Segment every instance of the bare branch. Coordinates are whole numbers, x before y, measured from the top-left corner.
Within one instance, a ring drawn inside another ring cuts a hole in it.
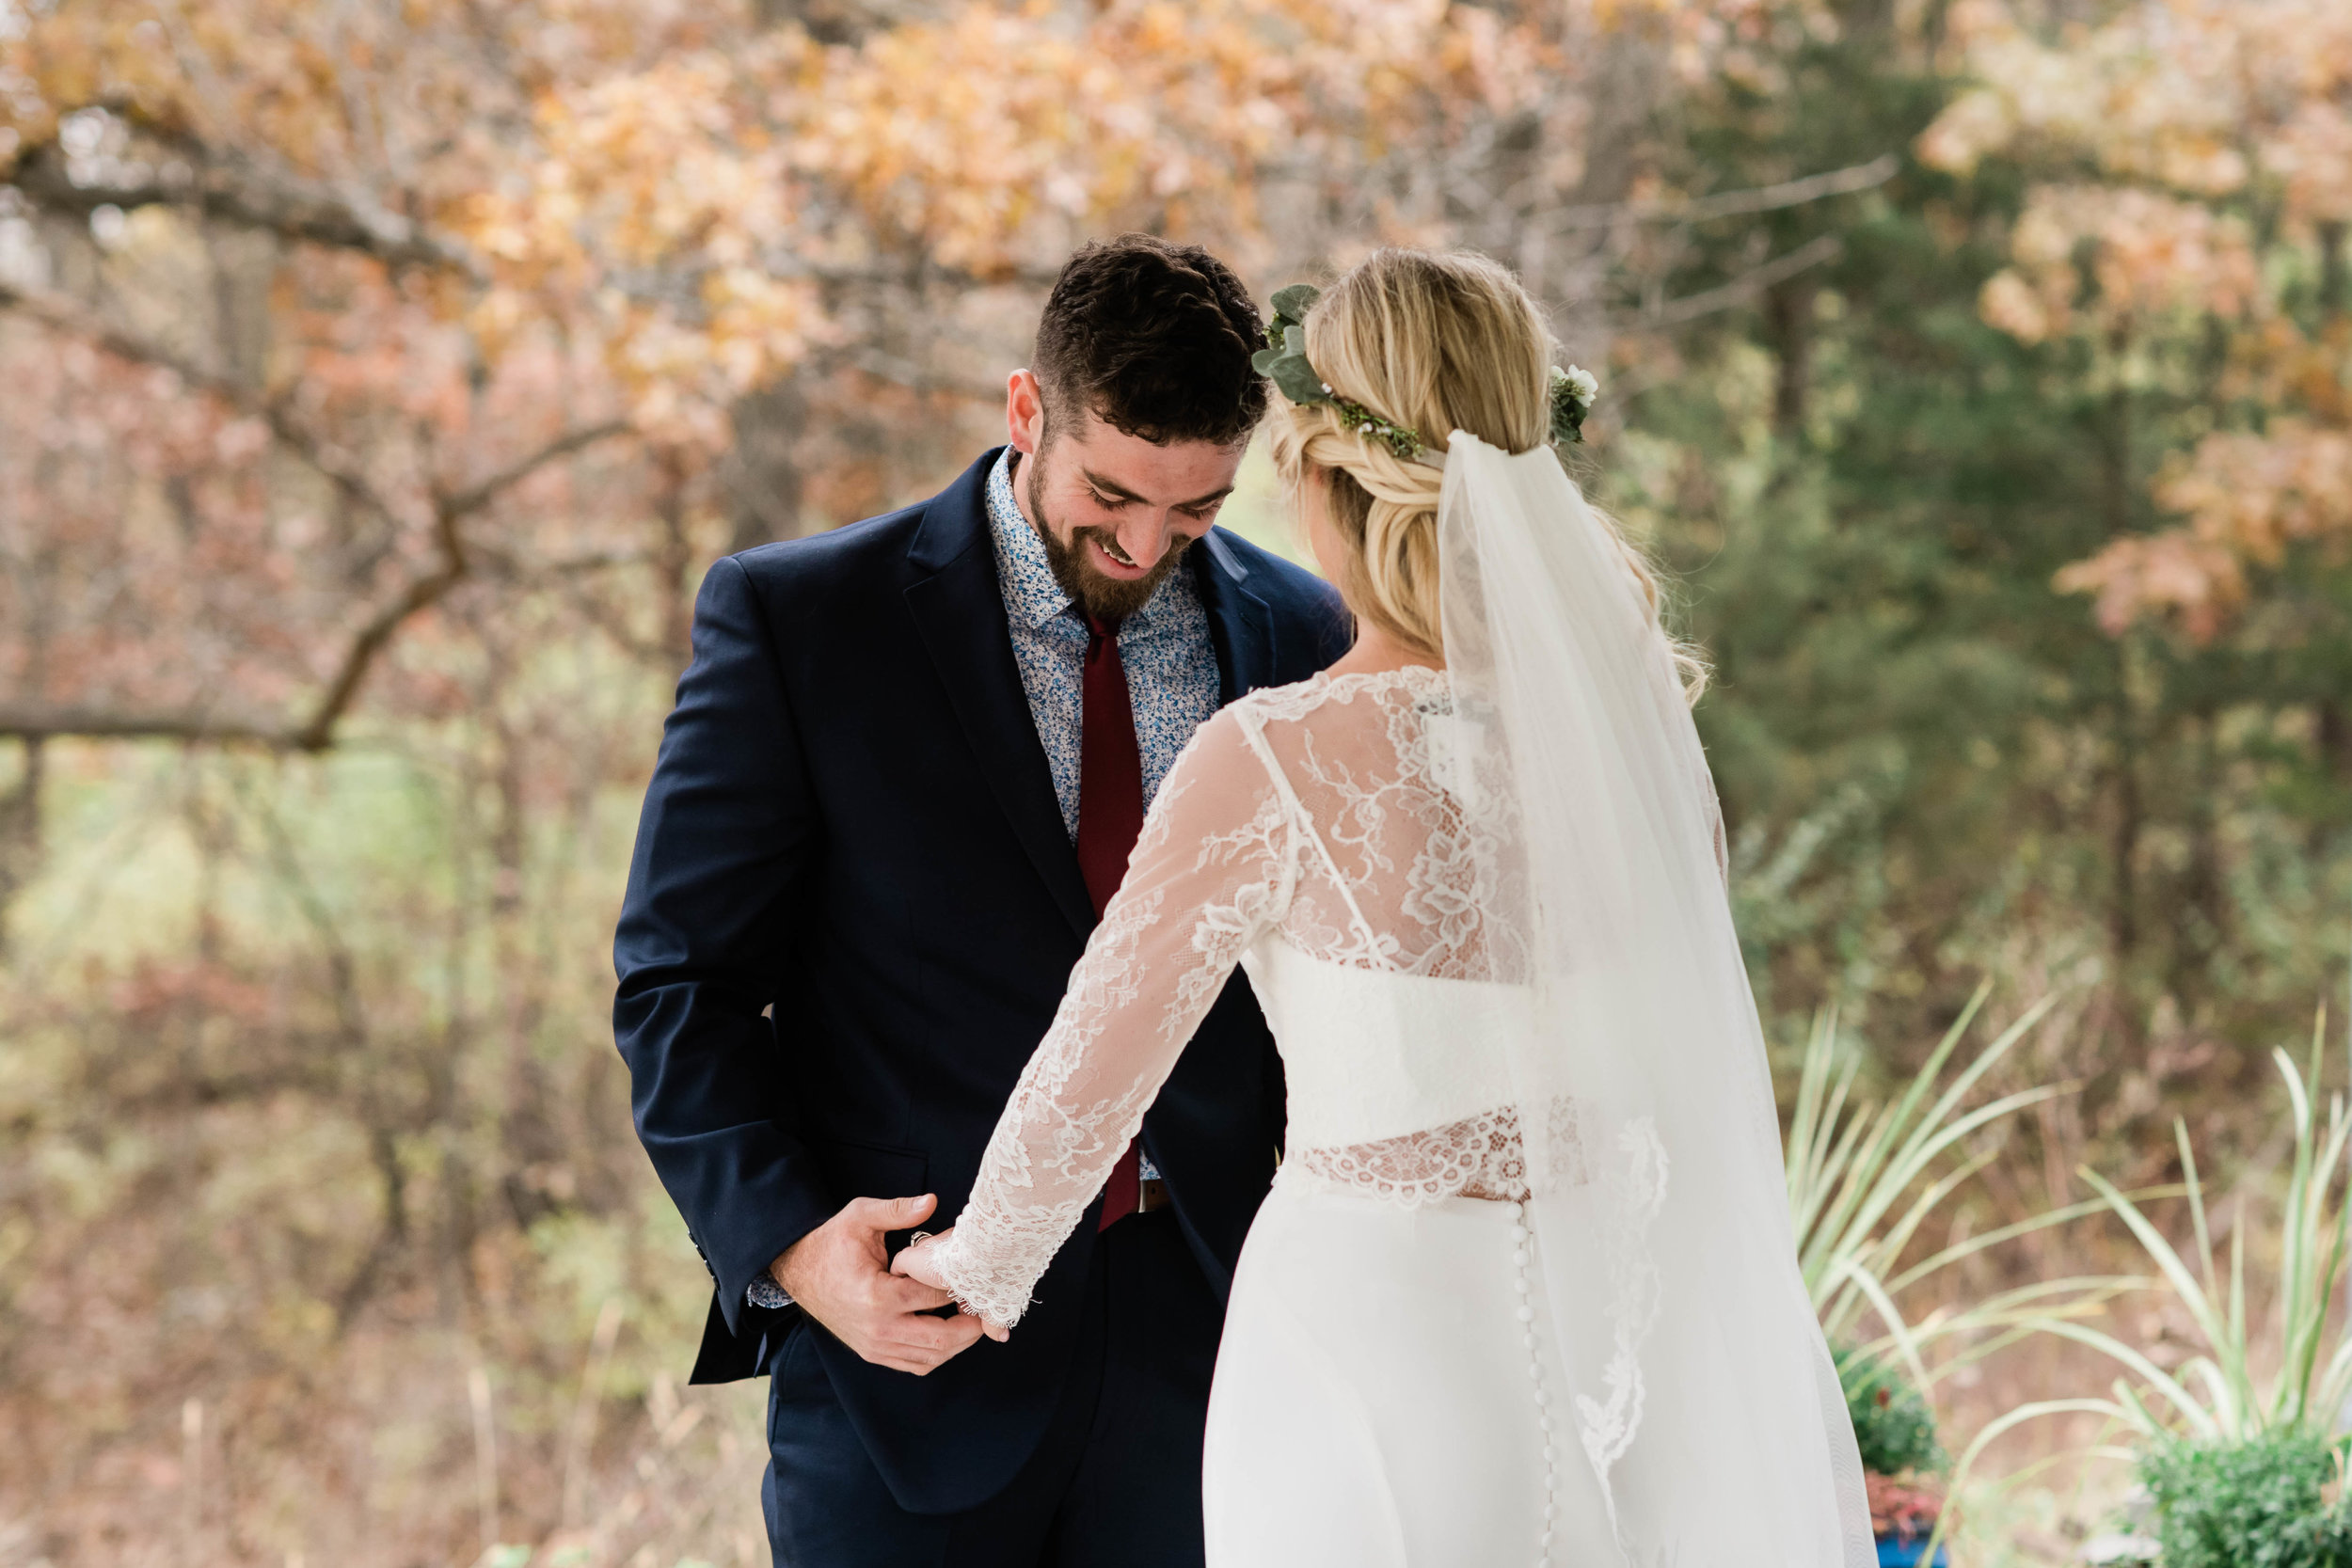
[[[466,576],[467,563],[454,518],[444,514],[435,529],[440,559],[435,568],[410,579],[399,594],[364,623],[347,645],[336,672],[304,724],[288,732],[283,744],[286,749],[318,752],[332,746],[334,728],[351,704],[374,659],[405,622],[439,600]]]
[[[190,741],[254,743],[283,751],[323,752],[334,743],[334,731],[377,657],[403,625],[447,594],[468,574],[469,562],[461,524],[543,467],[596,442],[628,431],[626,421],[611,420],[564,433],[480,483],[454,493],[437,493],[434,504],[435,562],[411,578],[354,633],[309,719],[297,724],[221,716],[206,711],[135,711],[0,704],[0,736],[22,737],[169,738]],[[266,421],[273,434],[353,500],[397,528],[402,519],[363,477],[288,416],[283,407],[155,345],[90,320],[68,301],[0,285],[0,309],[15,309],[129,360],[167,368],[189,384]]]
[[[1680,224],[1785,209],[1840,195],[1874,188],[1891,180],[1900,167],[1899,158],[1891,151],[1865,164],[1755,189],[1721,193],[1673,205],[1624,203],[1565,207],[1535,221],[1555,233],[1611,229],[1622,223]]]
[[[1822,235],[1716,288],[1665,302],[1651,309],[1613,322],[1617,331],[1632,332],[1683,325],[1701,317],[1742,305],[1761,292],[1818,265],[1836,260],[1843,254],[1844,243],[1837,235]]]
[[[93,319],[67,298],[0,284],[0,309],[14,309],[56,330],[80,338],[119,358],[169,370],[184,382],[264,422],[277,439],[337,489],[347,501],[397,527],[399,515],[373,485],[337,451],[295,421],[281,402],[260,397],[248,388],[205,369],[165,347]]]
[[[181,154],[176,176],[162,172],[135,184],[76,183],[54,142],[24,153],[2,183],[15,186],[34,206],[84,220],[102,206],[125,210],[162,204],[185,208],[230,226],[272,233],[287,240],[368,255],[395,270],[422,267],[453,273],[479,286],[492,281],[492,267],[481,253],[462,240],[393,211],[355,183],[329,183],[262,166],[247,157],[215,149],[183,133],[142,125],[142,131]],[[1011,283],[1048,288],[1059,275],[1057,269],[1015,263],[977,271],[942,266],[925,255],[861,263],[837,262],[782,247],[763,260],[772,275],[836,286],[915,288],[928,275],[971,284]],[[661,297],[662,289],[621,281],[626,291],[642,297]]]
[[[652,554],[643,549],[590,551],[571,556],[554,558],[532,565],[529,569],[543,577],[557,578],[583,575],[595,572],[648,565],[653,562]]]
[[[437,601],[468,575],[469,564],[461,525],[466,518],[491,504],[501,495],[552,462],[630,428],[617,420],[565,433],[486,480],[458,494],[437,497],[434,531],[437,561],[433,568],[411,578],[403,590],[362,626],[346,647],[342,659],[306,723],[291,733],[288,744],[294,749],[319,752],[333,745],[333,730],[352,702],[375,658],[405,622]]]
[[[50,145],[23,157],[8,180],[34,204],[53,212],[85,217],[103,205],[125,210],[161,204],[189,207],[229,225],[271,232],[294,241],[368,254],[395,269],[421,266],[458,273],[478,283],[488,279],[488,268],[470,247],[389,209],[357,187],[338,186],[261,167],[246,159],[226,155],[183,135],[166,136],[189,166],[185,179],[157,177],[136,184],[76,184],[60,151]]]
[[[508,578],[525,580],[548,580],[592,574],[596,572],[653,564],[655,557],[644,549],[594,550],[540,561],[531,561],[493,545],[476,543],[469,548],[472,558]]]
[[[0,703],[0,736],[29,740],[72,737],[105,739],[160,738],[205,742],[255,743],[275,749],[290,749],[291,743],[286,727],[274,721],[192,710],[118,710],[48,705]]]
[[[483,509],[505,492],[548,464],[593,444],[628,432],[632,428],[626,420],[613,420],[564,434],[529,455],[473,486],[439,500],[439,509],[460,519]]]

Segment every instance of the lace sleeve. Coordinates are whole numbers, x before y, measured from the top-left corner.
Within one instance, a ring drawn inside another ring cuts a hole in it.
[[[997,1323],[1009,1326],[1024,1313],[1032,1289],[1096,1195],[1245,949],[1280,918],[1292,893],[1295,861],[1288,815],[1246,717],[1229,708],[1201,727],[1174,767],[1148,815],[1123,881],[1073,971],[1053,1024],[1022,1074],[987,1147],[971,1197],[931,1259],[961,1304]]]

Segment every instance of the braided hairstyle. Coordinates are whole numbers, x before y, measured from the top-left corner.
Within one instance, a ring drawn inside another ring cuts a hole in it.
[[[1477,255],[1391,248],[1378,250],[1322,293],[1305,317],[1308,357],[1333,391],[1443,450],[1451,432],[1463,430],[1509,453],[1524,452],[1547,442],[1550,433],[1552,343],[1539,308],[1506,268]],[[1443,658],[1436,519],[1444,471],[1435,464],[1397,456],[1385,443],[1358,434],[1331,404],[1303,405],[1277,397],[1271,446],[1278,469],[1298,504],[1319,481],[1328,520],[1344,548],[1339,591],[1356,615],[1424,657]],[[1661,605],[1657,579],[1641,555],[1603,515],[1654,616]],[[1669,642],[1692,701],[1704,686],[1704,666],[1686,649]]]

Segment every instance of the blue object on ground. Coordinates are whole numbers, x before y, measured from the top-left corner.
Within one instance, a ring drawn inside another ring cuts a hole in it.
[[[1878,1561],[1882,1568],[1949,1568],[1948,1548],[1939,1544],[1931,1563],[1924,1555],[1929,1537],[1879,1536],[1877,1540]]]

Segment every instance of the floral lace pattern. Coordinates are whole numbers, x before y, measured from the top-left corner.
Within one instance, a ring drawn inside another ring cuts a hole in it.
[[[1373,1196],[1411,1208],[1460,1195],[1517,1203],[1534,1196],[1529,1152],[1521,1134],[1518,1106],[1502,1106],[1475,1117],[1395,1138],[1341,1146],[1301,1148],[1289,1166],[1322,1184]],[[1545,1185],[1572,1185],[1586,1180],[1571,1125],[1556,1133],[1556,1144],[1569,1156]],[[1557,1115],[1572,1120],[1572,1114],[1564,1101]]]
[[[1489,858],[1476,854],[1460,804],[1441,784],[1431,742],[1431,725],[1452,719],[1451,690],[1441,671],[1409,667],[1378,674],[1317,678],[1301,685],[1253,695],[1243,709],[1263,741],[1262,755],[1285,782],[1309,842],[1295,908],[1280,926],[1285,938],[1301,951],[1335,963],[1420,976],[1474,979],[1492,977],[1478,912],[1488,890],[1480,883]]]
[[[1604,1251],[1609,1259],[1612,1339],[1609,1358],[1602,1371],[1605,1400],[1580,1393],[1574,1399],[1579,1439],[1596,1474],[1604,1478],[1627,1450],[1641,1421],[1644,1392],[1640,1350],[1655,1317],[1660,1274],[1644,1242],[1644,1233],[1665,1200],[1668,1159],[1653,1122],[1644,1117],[1621,1129],[1617,1142],[1623,1164],[1608,1179],[1613,1199],[1603,1211],[1608,1217]],[[1613,1528],[1618,1522],[1614,1492],[1604,1486],[1604,1499]]]
[[[1316,679],[1250,695],[1202,725],[1153,803],[1123,882],[1076,969],[1052,1027],[1022,1076],[984,1155],[978,1183],[934,1260],[961,1303],[1000,1325],[1018,1322],[1037,1279],[1083,1216],[1190,1037],[1247,950],[1273,938],[1323,963],[1426,979],[1489,980],[1498,977],[1482,911],[1492,907],[1495,856],[1472,841],[1460,798],[1447,788],[1430,735],[1454,718],[1445,673],[1417,669]],[[1502,1104],[1406,1135],[1340,1147],[1293,1147],[1290,1160],[1301,1175],[1409,1206],[1464,1194],[1518,1199],[1531,1189],[1517,1106]],[[1574,1154],[1572,1108],[1563,1103],[1544,1146]]]

